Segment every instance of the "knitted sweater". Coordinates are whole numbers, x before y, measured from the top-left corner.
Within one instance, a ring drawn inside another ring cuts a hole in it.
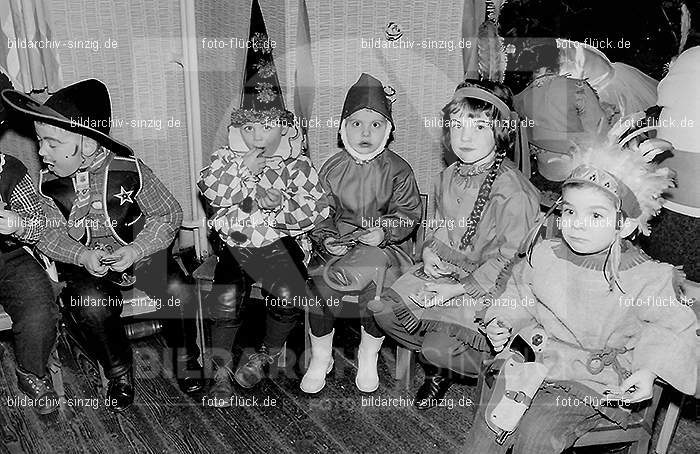
[[[497,291],[484,319],[491,320],[495,315],[510,322],[515,334],[523,327],[540,324],[549,337],[542,353],[542,361],[548,370],[547,380],[568,380],[581,383],[599,392],[620,384],[622,378],[613,365],[606,366],[598,373],[592,373],[588,366],[592,352],[619,348],[618,365],[631,374],[643,368],[648,369],[680,391],[689,394],[695,393],[697,369],[695,351],[697,320],[692,310],[678,301],[674,288],[675,269],[671,265],[654,261],[628,242],[624,242],[620,268],[620,287],[611,291],[602,271],[607,252],[591,255],[577,255],[561,240],[546,240],[536,245],[531,256],[531,265],[526,258],[515,264],[502,292]]]

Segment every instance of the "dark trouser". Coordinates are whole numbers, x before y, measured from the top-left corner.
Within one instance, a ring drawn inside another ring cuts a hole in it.
[[[333,330],[336,318],[343,313],[346,304],[354,305],[357,303],[348,303],[342,300],[345,293],[336,291],[327,286],[322,276],[315,276],[313,280],[316,291],[321,301],[320,305],[310,304],[308,308],[310,328],[313,335],[319,337],[329,334]],[[358,301],[356,310],[359,315],[360,321],[366,332],[374,337],[381,337],[384,335],[377,324],[372,313],[368,311],[367,306],[368,302],[375,297],[376,290],[376,286],[373,282],[364,290],[358,294]]]
[[[459,374],[473,377],[479,374],[483,353],[474,349],[466,348],[461,341],[442,332],[430,332],[426,333],[419,331],[413,334],[409,333],[399,321],[391,309],[386,309],[380,313],[375,314],[375,319],[382,330],[405,348],[421,353],[424,360],[438,367],[451,370]]]
[[[689,280],[696,282],[700,282],[700,240],[700,219],[674,212],[663,207],[658,215],[650,221],[651,233],[649,237],[640,236],[640,246],[653,258],[660,261],[670,263],[676,266],[683,266],[683,270]]]
[[[293,238],[286,237],[267,246],[259,248],[226,248],[220,254],[214,277],[213,288],[207,299],[207,305],[212,323],[212,341],[213,359],[216,364],[222,366],[231,361],[231,353],[237,333],[242,323],[243,308],[249,300],[252,283],[261,282],[266,309],[266,327],[263,343],[273,355],[279,351],[300,318],[301,313],[300,309],[311,297],[307,283],[307,270],[303,263],[303,252]]]
[[[580,400],[572,397],[562,389],[547,387],[539,390],[533,400],[531,407],[526,411],[515,432],[507,438],[503,445],[499,445],[495,442],[496,434],[488,428],[484,417],[485,406],[480,406],[476,413],[474,422],[467,436],[463,452],[468,453],[498,454],[504,453],[513,445],[512,454],[557,454],[572,446],[579,437],[596,426],[603,417],[597,411]]]
[[[13,323],[12,329],[14,337],[16,363],[20,368],[42,378],[46,373],[47,362],[56,340],[58,312],[52,287],[45,270],[22,248],[6,253],[0,253],[0,304],[10,317]]]
[[[93,353],[104,369],[105,375],[109,378],[115,378],[130,370],[132,363],[132,351],[120,318],[123,309],[121,288],[108,279],[91,275],[82,267],[61,263],[58,267],[61,280],[67,283],[62,295],[65,308],[69,317],[69,325],[76,327],[85,347]],[[194,315],[196,295],[193,283],[188,279],[168,250],[163,250],[154,254],[144,261],[137,264],[135,272],[136,280],[135,286],[153,299],[160,302],[162,309],[152,318],[162,318],[164,322],[166,340],[169,347],[175,349],[182,358],[196,358],[199,353],[196,341],[196,329]],[[168,300],[180,300],[179,306],[168,307]]]

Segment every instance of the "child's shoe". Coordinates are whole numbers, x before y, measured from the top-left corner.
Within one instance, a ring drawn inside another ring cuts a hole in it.
[[[419,410],[426,410],[437,406],[445,396],[453,381],[448,371],[429,364],[422,364],[426,375],[425,380],[418,390],[414,402],[415,407]]]
[[[269,365],[273,363],[279,355],[279,353],[270,356],[268,346],[262,345],[256,354],[251,355],[247,363],[237,369],[234,375],[234,377],[237,383],[244,388],[251,388],[258,384],[268,373],[269,369]]]
[[[300,389],[306,393],[313,394],[320,392],[325,387],[326,381],[326,375],[332,370],[334,363],[332,352],[332,343],[335,329],[326,335],[318,337],[314,336],[309,329],[311,344],[311,360],[309,366],[300,383]]]
[[[29,372],[25,372],[17,367],[16,372],[19,390],[25,394],[34,401],[33,409],[40,415],[46,415],[51,413],[57,409],[59,405],[59,398],[55,391],[49,374],[41,378]]]
[[[110,410],[117,412],[121,412],[125,410],[133,404],[135,391],[134,382],[134,371],[132,366],[127,372],[117,377],[109,379],[106,396],[110,404]]]
[[[376,391],[379,385],[379,379],[377,369],[378,354],[380,350],[385,337],[376,338],[368,334],[362,326],[361,328],[361,342],[358,351],[358,369],[355,382],[357,387],[360,391],[370,393]]]
[[[231,406],[231,397],[233,394],[232,376],[233,372],[229,367],[229,363],[223,366],[213,365],[216,369],[213,379],[214,383],[203,401],[208,406],[219,407],[219,408]]]

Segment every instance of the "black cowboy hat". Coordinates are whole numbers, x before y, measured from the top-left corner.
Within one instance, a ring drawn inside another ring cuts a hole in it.
[[[27,116],[31,119],[56,126],[91,138],[118,155],[125,156],[133,156],[133,151],[126,145],[109,136],[111,121],[111,102],[107,88],[101,81],[94,79],[88,79],[63,88],[48,98],[44,104],[40,104],[29,96],[19,91],[8,89],[3,90],[0,95],[5,103],[9,108]]]

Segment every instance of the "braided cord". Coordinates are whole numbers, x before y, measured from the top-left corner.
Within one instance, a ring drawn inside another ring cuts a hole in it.
[[[497,153],[494,163],[479,189],[478,195],[469,217],[466,222],[466,229],[461,239],[459,249],[464,250],[470,245],[473,238],[476,233],[478,225],[482,217],[484,208],[489,199],[491,190],[494,182],[498,174],[501,165],[506,156],[505,149]]]

